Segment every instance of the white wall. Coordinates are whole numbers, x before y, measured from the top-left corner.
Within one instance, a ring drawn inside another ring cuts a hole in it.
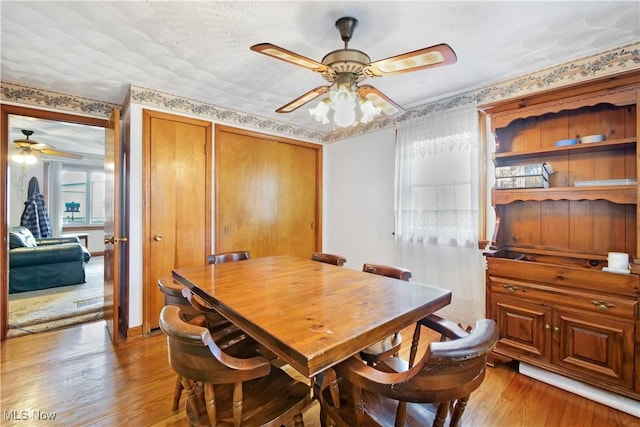
[[[343,255],[348,259],[344,267],[360,270],[364,262],[369,262],[401,266],[413,271],[413,281],[452,290],[452,303],[438,314],[466,324],[473,324],[476,320],[485,316],[484,261],[481,251],[475,249],[420,245],[397,244],[393,235],[394,227],[394,178],[395,156],[395,130],[386,130],[326,145],[324,153],[324,251]]]
[[[394,206],[393,201],[394,179],[395,130],[390,129],[337,142],[325,146],[323,159],[324,165],[324,191],[325,204],[323,218],[324,242],[323,251],[340,254],[347,258],[346,268],[361,269],[364,262],[395,264],[394,231]]]
[[[32,165],[25,165],[24,172],[22,165],[9,160],[9,173],[8,196],[9,209],[8,210],[8,227],[19,226],[21,217],[24,209],[24,203],[27,198],[27,193],[29,180],[35,176],[38,180],[40,192],[43,193],[44,171],[43,162],[39,161]]]

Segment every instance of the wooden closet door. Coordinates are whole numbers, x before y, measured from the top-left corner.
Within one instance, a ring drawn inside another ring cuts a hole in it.
[[[173,269],[206,264],[206,255],[210,252],[211,218],[210,187],[211,175],[209,156],[211,141],[211,122],[204,121],[144,110],[144,121],[145,158],[145,198],[146,202],[144,244],[144,271],[145,285],[144,306],[146,333],[159,326],[159,314],[163,305],[163,297],[157,286],[158,279],[163,276],[170,276]]]
[[[279,181],[278,204],[279,208],[278,235],[278,248],[283,253],[305,258],[309,257],[316,249],[315,230],[317,226],[316,221],[316,199],[317,189],[316,150],[311,148],[289,144],[279,144],[278,156],[279,166]]]
[[[215,151],[216,191],[216,252],[249,250],[254,257],[285,254],[303,257],[308,257],[315,251],[320,240],[319,217],[321,146],[216,125]]]
[[[217,219],[216,232],[216,252],[223,252],[241,250],[250,250],[252,257],[272,255],[277,251],[276,242],[276,234],[278,218],[278,165],[276,161],[278,144],[273,141],[263,141],[248,135],[225,132],[222,138],[216,138],[216,187],[217,191],[216,206]]]

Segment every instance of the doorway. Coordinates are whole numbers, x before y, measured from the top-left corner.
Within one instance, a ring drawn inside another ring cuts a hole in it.
[[[2,285],[2,317],[3,335],[9,337],[46,331],[56,328],[97,320],[102,317],[102,301],[104,293],[102,253],[104,249],[102,242],[104,234],[98,207],[101,197],[99,193],[100,175],[104,170],[104,128],[106,120],[3,105],[3,135],[2,142],[7,161],[3,168],[7,171],[4,186],[6,197],[2,212],[4,224],[8,228],[19,226],[26,196],[26,183],[35,177],[39,183],[39,189],[47,201],[50,215],[52,234],[56,236],[78,236],[80,242],[92,255],[90,260],[84,265],[85,283],[9,294],[9,280],[8,273],[11,253],[1,257],[7,260],[2,267],[6,273]],[[13,141],[24,138],[47,144],[46,149],[35,153],[36,163],[28,165],[13,162],[11,158],[16,152]],[[84,196],[83,201],[72,203],[86,206],[65,213],[66,198]],[[66,172],[67,180],[54,181],[50,176],[63,177],[62,171]],[[34,132],[28,135],[23,134],[22,129]]]

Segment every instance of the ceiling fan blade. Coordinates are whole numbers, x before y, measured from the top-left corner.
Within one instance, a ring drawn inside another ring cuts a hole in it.
[[[318,72],[323,72],[329,69],[328,67],[314,60],[305,57],[293,52],[269,43],[262,43],[251,46],[250,49],[256,52],[264,54],[280,60]]]
[[[450,46],[446,44],[440,44],[392,57],[386,59],[375,61],[364,67],[363,74],[374,77],[410,72],[438,66],[453,64],[457,61],[457,56]]]
[[[321,86],[315,88],[276,110],[277,113],[287,113],[291,112],[313,100],[318,97],[328,92],[330,86]]]
[[[363,85],[359,87],[358,92],[361,98],[369,100],[377,107],[381,108],[382,112],[389,118],[394,118],[402,115],[405,111],[402,107],[371,85]]]
[[[48,149],[40,149],[42,150],[37,150],[44,154],[54,156],[71,158],[76,159],[82,159],[83,157],[82,155],[54,150]]]
[[[27,139],[18,139],[13,141],[15,147],[20,147],[29,148],[37,150],[49,148],[53,148],[53,147],[47,144],[43,143],[39,143],[33,140]]]

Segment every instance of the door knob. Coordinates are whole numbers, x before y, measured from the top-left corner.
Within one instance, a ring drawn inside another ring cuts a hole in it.
[[[125,237],[118,238],[114,236],[113,236],[109,238],[104,238],[104,243],[107,244],[109,243],[114,244],[120,242],[126,242],[129,240]]]
[[[155,234],[153,237],[154,240],[157,241],[161,241],[163,239],[163,235],[159,234]]]

